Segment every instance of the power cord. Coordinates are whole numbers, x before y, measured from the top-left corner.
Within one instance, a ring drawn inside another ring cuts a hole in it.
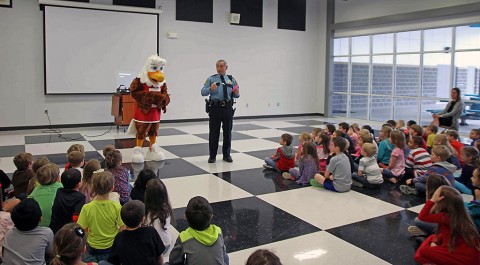
[[[102,136],[108,133],[112,130],[113,126],[112,124],[109,129],[103,133],[96,135],[85,135],[75,138],[73,138],[62,136],[62,131],[58,129],[53,129],[52,126],[51,120],[47,109],[45,109],[44,112],[46,114],[48,121],[49,125],[49,129],[46,129],[41,131],[42,133],[57,134],[58,137],[67,141],[73,141],[84,140],[84,137],[88,137],[93,138]]]

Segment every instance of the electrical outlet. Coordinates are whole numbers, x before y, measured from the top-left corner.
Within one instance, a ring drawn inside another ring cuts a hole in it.
[[[48,114],[48,109],[44,109],[44,114]]]

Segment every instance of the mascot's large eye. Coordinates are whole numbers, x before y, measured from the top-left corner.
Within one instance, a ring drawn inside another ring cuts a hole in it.
[[[163,67],[160,67],[160,71],[164,70],[163,69]]]
[[[152,70],[156,71],[157,70],[157,66],[152,66]]]

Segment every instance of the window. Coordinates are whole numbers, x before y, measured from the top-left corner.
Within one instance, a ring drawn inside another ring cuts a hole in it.
[[[450,96],[450,89],[455,86],[461,88],[463,96],[470,94],[479,94],[480,86],[480,27],[468,26],[449,27],[372,35],[339,38],[334,40],[332,94],[329,104],[334,116],[338,116],[379,121],[384,122],[389,119],[395,119],[414,120],[421,124],[431,123],[432,115],[428,110],[434,110],[443,109]]]

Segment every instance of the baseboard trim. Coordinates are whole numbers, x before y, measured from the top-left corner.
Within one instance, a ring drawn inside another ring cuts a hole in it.
[[[112,122],[107,122],[103,123],[95,123],[75,124],[71,124],[51,125],[23,126],[4,127],[0,127],[0,131],[13,131],[20,130],[43,129],[56,129],[65,128],[88,127],[111,126],[117,126]],[[324,116],[324,113],[305,113],[301,114],[292,114],[270,115],[246,116],[234,117],[234,120],[252,119],[273,118],[295,117],[308,116]],[[166,120],[162,120],[161,124],[173,123],[190,122],[195,122],[208,121],[210,118],[202,118],[198,119],[188,119]]]

